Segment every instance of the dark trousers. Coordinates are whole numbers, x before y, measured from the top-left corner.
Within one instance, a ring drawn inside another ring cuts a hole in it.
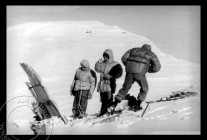
[[[120,89],[118,93],[115,97],[115,99],[116,99],[121,102],[127,94],[134,82],[137,82],[139,84],[140,88],[140,90],[137,98],[139,99],[137,100],[143,101],[145,100],[148,90],[148,83],[145,75],[141,75],[134,73],[126,73],[126,75],[124,83],[122,87],[122,89]]]
[[[104,115],[107,111],[108,106],[109,107],[113,100],[113,94],[112,96],[111,92],[101,92],[100,95],[102,105],[101,106],[100,115]]]
[[[82,93],[79,89],[79,91],[76,91],[74,99],[72,111],[74,115],[74,116],[78,116],[81,115],[81,116],[86,114],[86,112],[88,101],[88,95],[89,91],[87,90],[82,90]]]

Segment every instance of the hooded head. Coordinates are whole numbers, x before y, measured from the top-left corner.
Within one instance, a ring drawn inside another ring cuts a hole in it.
[[[152,51],[151,50],[151,45],[145,44],[141,47],[144,49]]]
[[[81,69],[84,70],[89,70],[90,69],[89,62],[85,59],[83,59],[80,64],[81,65]]]
[[[103,54],[103,57],[107,57],[108,58],[108,62],[110,62],[114,61],[113,54],[112,50],[108,49],[106,49]]]

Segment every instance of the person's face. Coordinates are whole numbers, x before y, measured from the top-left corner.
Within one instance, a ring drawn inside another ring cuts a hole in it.
[[[108,57],[104,56],[103,55],[104,61],[108,62],[107,61],[109,60]]]
[[[89,69],[89,67],[85,67],[84,65],[81,65],[81,69],[84,71],[88,71]]]
[[[81,64],[81,69],[84,70],[87,68],[85,66]]]

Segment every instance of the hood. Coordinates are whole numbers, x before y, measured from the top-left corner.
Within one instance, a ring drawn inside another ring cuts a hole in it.
[[[145,44],[141,47],[144,49],[152,51],[151,50],[151,45]]]
[[[113,53],[111,49],[106,49],[103,54],[105,53],[108,54],[109,58],[109,62],[115,61],[114,60]]]
[[[81,65],[82,65],[88,70],[90,68],[89,63],[86,59],[83,59],[80,64]]]

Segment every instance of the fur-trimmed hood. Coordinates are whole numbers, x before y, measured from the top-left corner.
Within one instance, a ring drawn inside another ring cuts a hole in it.
[[[103,54],[103,55],[106,54],[109,56],[109,62],[113,62],[114,60],[113,51],[110,49],[106,49]]]

